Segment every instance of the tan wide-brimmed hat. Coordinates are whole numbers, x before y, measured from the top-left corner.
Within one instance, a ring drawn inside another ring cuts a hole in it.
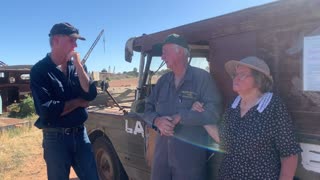
[[[249,56],[239,61],[233,60],[228,61],[225,65],[225,68],[228,74],[232,77],[236,74],[235,73],[237,66],[241,65],[255,70],[263,74],[264,74],[272,83],[273,79],[270,73],[270,70],[267,64],[261,59],[257,57],[253,56]]]

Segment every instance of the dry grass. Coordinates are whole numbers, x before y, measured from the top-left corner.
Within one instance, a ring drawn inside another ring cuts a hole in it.
[[[0,179],[17,179],[17,177],[23,176],[20,171],[21,168],[27,160],[34,156],[42,153],[40,148],[37,147],[41,146],[41,131],[35,128],[31,127],[32,128],[26,127],[21,127],[21,128],[9,130],[5,132],[0,135],[0,143],[1,141],[0,150]]]
[[[25,162],[31,157],[36,154],[39,154],[39,148],[34,148],[41,144],[41,132],[35,128],[31,127],[27,127],[23,126],[23,127],[12,129],[5,131],[0,134],[0,179],[8,180],[23,176],[20,171],[20,169]],[[34,116],[29,118],[31,123],[38,117]]]
[[[42,139],[42,131],[38,129],[32,125],[31,127],[23,127],[15,129],[12,129],[0,134],[0,180],[39,180],[43,180],[47,179],[46,170],[46,166],[45,162],[43,158]],[[71,170],[70,178],[75,180],[77,176],[75,174],[73,170]],[[31,117],[32,120],[30,120],[32,124],[37,117]]]

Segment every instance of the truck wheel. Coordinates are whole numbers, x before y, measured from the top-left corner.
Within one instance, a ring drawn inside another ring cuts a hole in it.
[[[121,172],[121,168],[120,163],[116,154],[110,142],[108,141],[103,137],[99,137],[94,141],[93,145],[94,153],[96,161],[99,177],[100,180],[120,180]]]

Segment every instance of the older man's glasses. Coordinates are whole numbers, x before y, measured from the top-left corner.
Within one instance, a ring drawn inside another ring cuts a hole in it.
[[[233,75],[232,74],[232,79],[238,78],[240,80],[245,80],[247,78],[253,76],[251,74],[243,73],[237,73]]]

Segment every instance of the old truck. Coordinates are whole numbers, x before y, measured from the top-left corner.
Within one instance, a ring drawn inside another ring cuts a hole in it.
[[[25,97],[25,95],[31,94],[30,86],[29,85],[30,81],[30,77],[29,74],[32,66],[30,65],[10,65],[2,64],[0,67],[0,93],[2,100],[2,105],[3,111],[6,111],[6,107],[11,104],[17,102],[18,102]]]
[[[93,145],[101,179],[132,179],[139,180],[150,179],[150,166],[154,144],[154,131],[147,126],[140,117],[143,113],[143,100],[152,89],[151,75],[161,66],[160,51],[157,44],[163,41],[168,34],[175,33],[185,36],[191,50],[190,63],[194,65],[198,64],[209,71],[216,80],[224,98],[224,105],[229,104],[236,95],[231,89],[232,83],[224,68],[224,64],[230,59],[240,59],[250,55],[257,56],[265,60],[270,67],[274,78],[274,92],[280,95],[285,102],[293,119],[297,135],[303,151],[299,157],[299,163],[295,178],[309,180],[320,179],[320,15],[319,11],[320,5],[320,0],[283,0],[243,10],[151,34],[129,39],[126,45],[126,60],[130,62],[133,53],[140,53],[139,81],[137,87],[132,107],[117,109],[105,108],[94,102],[89,110],[89,119],[86,124],[90,139]],[[215,154],[210,162],[215,165]],[[214,167],[212,171],[213,177],[215,173]]]

